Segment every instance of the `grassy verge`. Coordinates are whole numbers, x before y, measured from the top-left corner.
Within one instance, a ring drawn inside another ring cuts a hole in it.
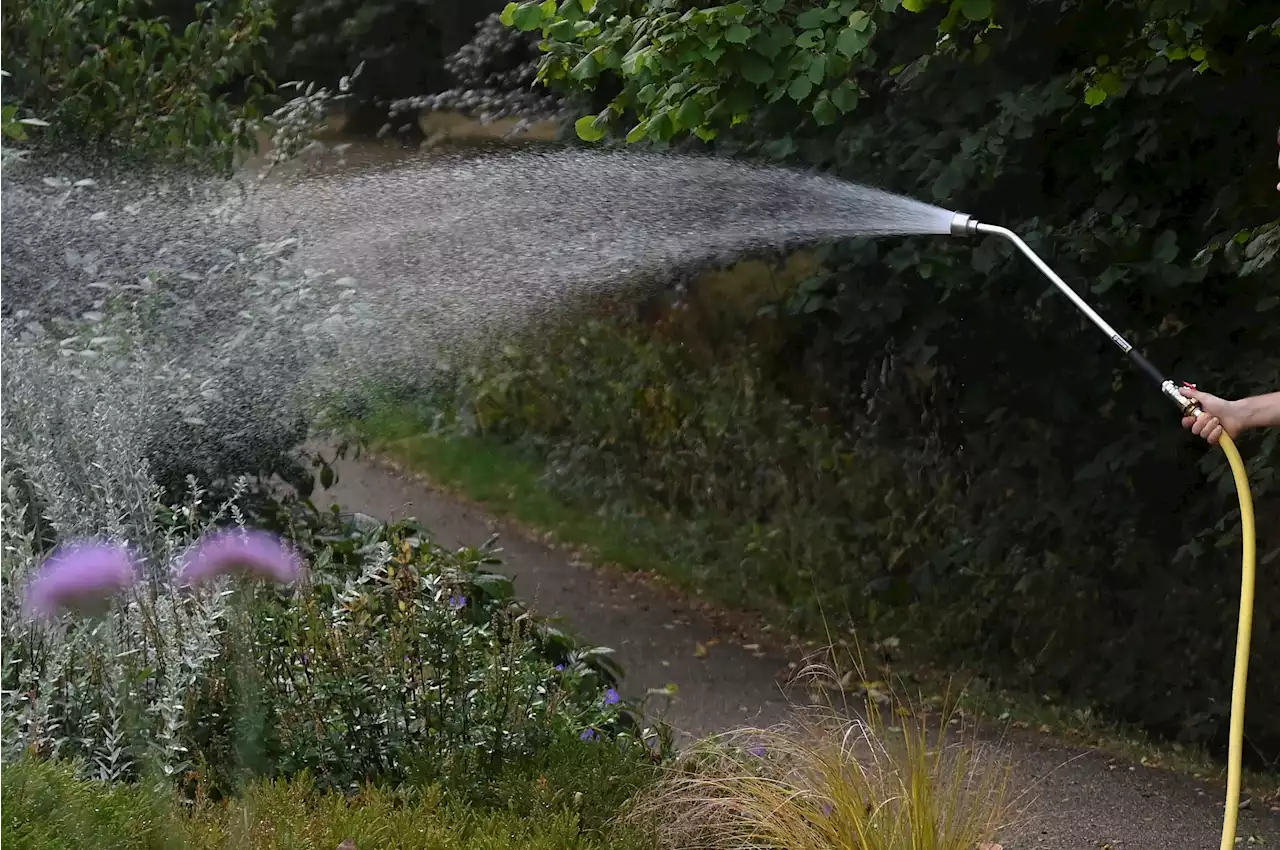
[[[2,843],[10,850],[59,850],[91,846],[97,850],[295,850],[299,848],[331,850],[350,839],[358,850],[393,846],[405,850],[525,850],[651,849],[654,840],[615,818],[631,795],[651,781],[653,769],[606,746],[571,740],[551,748],[534,764],[515,765],[491,790],[492,798],[481,802],[461,798],[444,786],[364,787],[351,794],[320,792],[305,774],[291,780],[257,781],[234,798],[220,802],[184,802],[173,792],[148,789],[138,785],[112,785],[79,778],[69,763],[24,760],[4,767]]]
[[[699,586],[686,565],[664,557],[654,540],[668,539],[672,531],[659,516],[620,519],[599,513],[600,507],[549,489],[541,479],[543,469],[538,459],[509,444],[491,438],[424,435],[422,421],[409,409],[391,409],[378,412],[352,427],[378,451],[441,486],[497,515],[553,537],[557,542],[579,548],[597,565],[653,574],[689,590],[715,590]],[[962,711],[991,722],[1052,735],[1068,743],[1095,748],[1111,756],[1151,767],[1163,767],[1203,779],[1222,781],[1226,768],[1204,750],[1158,740],[1129,725],[1111,722],[1094,714],[1088,707],[1060,705],[1033,695],[991,689],[962,670],[943,670],[923,658],[906,658],[894,662],[894,674],[917,686],[927,700],[948,693]],[[1274,804],[1280,803],[1280,774],[1246,772],[1246,792]],[[727,595],[718,601],[733,607],[739,600]],[[954,689],[957,681],[968,683],[958,697]],[[827,636],[801,635],[816,642]]]

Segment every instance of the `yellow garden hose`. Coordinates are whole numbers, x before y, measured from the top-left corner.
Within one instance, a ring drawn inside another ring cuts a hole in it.
[[[1231,437],[1224,432],[1218,443],[1226,455],[1232,470],[1240,504],[1243,545],[1241,590],[1230,718],[1227,787],[1227,793],[1220,850],[1233,850],[1237,831],[1240,798],[1244,731],[1244,718],[1255,587],[1256,555],[1255,521],[1252,498],[1245,465]],[[1199,416],[1203,414],[1199,404],[1181,392],[1177,384],[1167,378],[1077,294],[1019,237],[1007,228],[983,223],[964,213],[954,213],[950,226],[951,236],[966,237],[982,234],[998,236],[1009,241],[1037,267],[1073,304],[1117,345],[1139,369],[1153,379],[1163,394],[1177,405],[1183,416]]]
[[[1243,546],[1242,551],[1242,573],[1229,736],[1227,791],[1220,850],[1233,850],[1235,843],[1240,801],[1245,707],[1255,587],[1256,557],[1255,521],[1252,498],[1245,465],[1231,437],[1224,432],[1218,442],[1226,455],[1232,469],[1240,505]]]

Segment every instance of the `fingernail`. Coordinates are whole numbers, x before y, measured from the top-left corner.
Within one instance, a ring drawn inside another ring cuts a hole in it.
[[[1192,383],[1188,382],[1183,382],[1182,386],[1187,387],[1193,389],[1197,389],[1196,385]]]

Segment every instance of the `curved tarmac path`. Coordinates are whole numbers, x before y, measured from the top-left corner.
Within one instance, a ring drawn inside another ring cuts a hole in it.
[[[391,460],[367,456],[359,460],[339,460],[333,465],[339,480],[329,491],[318,490],[315,500],[322,508],[337,503],[346,511],[365,513],[386,520],[414,517],[433,532],[438,543],[449,548],[480,544],[497,531],[507,573],[513,576],[518,594],[541,613],[566,618],[574,630],[593,643],[614,648],[627,673],[623,689],[628,696],[639,696],[673,682],[680,690],[666,718],[685,734],[702,735],[745,723],[767,724],[781,719],[787,705],[781,683],[798,657],[775,645],[743,643],[732,628],[695,603],[630,576],[595,569],[419,479],[399,471]],[[1005,850],[1212,850],[1219,847],[1223,789],[1168,771],[1120,762],[1101,753],[1071,747],[1032,732],[1013,730],[1004,741],[1016,767],[1017,793],[1029,788],[1032,801],[1023,824],[1003,839]],[[1280,817],[1255,805],[1242,812],[1237,846],[1280,846]]]

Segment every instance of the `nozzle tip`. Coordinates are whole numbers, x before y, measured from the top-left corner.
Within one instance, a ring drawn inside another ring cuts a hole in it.
[[[951,221],[950,230],[951,235],[959,237],[971,236],[977,233],[978,222],[972,216],[962,213],[955,213]]]

